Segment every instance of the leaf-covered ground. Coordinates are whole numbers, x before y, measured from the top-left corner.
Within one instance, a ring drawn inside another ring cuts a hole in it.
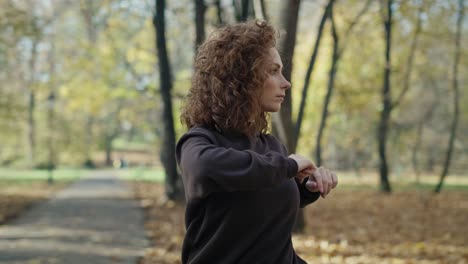
[[[0,225],[12,219],[35,203],[42,201],[58,190],[64,187],[65,183],[57,183],[50,185],[45,182],[33,181],[25,182],[3,181],[0,184]]]
[[[305,234],[294,235],[293,240],[295,248],[299,255],[311,263],[364,263],[368,264],[385,263],[468,263],[468,192],[452,190],[435,195],[426,191],[412,191],[396,192],[390,195],[382,194],[372,190],[356,190],[343,188],[337,190],[325,199],[321,199],[306,209],[307,227]],[[167,264],[180,263],[180,251],[184,233],[183,222],[183,206],[164,200],[162,184],[136,182],[135,187],[137,195],[146,209],[146,227],[153,241],[153,247],[147,251],[146,256],[142,262],[146,264]]]
[[[141,205],[145,210],[145,227],[153,243],[153,247],[147,250],[144,257],[139,264],[166,264],[181,263],[180,258],[181,246],[184,234],[184,210],[183,205],[179,205],[165,199],[163,185],[158,183],[138,182],[134,182],[134,189],[137,197],[140,201]]]

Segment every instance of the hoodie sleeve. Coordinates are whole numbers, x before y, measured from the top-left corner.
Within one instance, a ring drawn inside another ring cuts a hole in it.
[[[271,151],[264,154],[260,154],[250,150],[238,150],[217,146],[214,136],[202,129],[193,129],[182,137],[177,144],[176,149],[176,158],[181,170],[187,198],[190,199],[204,197],[212,192],[225,192],[255,190],[275,185],[296,175],[298,168],[297,162],[279,152]]]
[[[306,187],[306,183],[308,180],[308,176],[301,184],[296,178],[295,181],[297,186],[300,194],[300,207],[303,208],[307,205],[312,203],[316,201],[320,196],[320,192],[310,192]],[[277,141],[282,147],[283,153],[286,157],[288,155],[288,151],[286,147],[278,141]]]
[[[300,207],[303,208],[307,205],[310,204],[314,202],[319,198],[321,193],[319,192],[313,192],[309,191],[306,187],[306,182],[308,181],[308,177],[305,179],[304,179],[303,183],[301,183],[297,180],[295,180],[296,183],[298,187],[300,195]]]

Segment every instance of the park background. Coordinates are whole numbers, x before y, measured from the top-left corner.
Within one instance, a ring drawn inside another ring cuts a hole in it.
[[[176,0],[0,0],[0,223],[6,224],[26,210],[78,179],[95,171],[105,171],[130,182],[147,215],[146,229],[154,244],[148,251],[144,263],[178,263],[183,232],[183,193],[174,158],[174,144],[186,129],[179,121],[180,110],[190,86],[193,58],[197,47],[210,33],[222,25],[256,18],[270,21],[280,32],[278,47],[285,65],[284,74],[292,84],[280,114],[272,115],[271,129],[292,152],[308,156],[319,164],[338,171],[340,186],[329,196],[301,212],[293,241],[300,255],[315,263],[468,263],[468,183],[467,166],[468,96],[466,88],[468,67],[466,0],[223,0],[202,1]]]

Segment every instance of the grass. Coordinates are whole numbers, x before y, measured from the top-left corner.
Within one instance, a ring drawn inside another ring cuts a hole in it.
[[[391,175],[390,180],[393,191],[411,191],[411,190],[427,192],[433,191],[439,179],[437,175],[421,175],[419,183],[416,183],[414,175],[406,174],[408,175]],[[104,170],[129,181],[154,182],[164,182],[165,174],[163,168],[159,167],[152,168],[150,167],[130,167],[132,168],[118,169],[109,168]],[[363,190],[378,190],[379,182],[379,178],[376,172],[366,172],[362,173],[358,176],[351,172],[338,172],[340,189]],[[0,168],[0,184],[16,182],[17,183],[26,183],[32,181],[47,181],[49,175],[47,170],[23,170]],[[54,181],[67,182],[76,180],[92,172],[92,170],[87,169],[65,168],[61,168],[53,171],[53,177]],[[468,191],[468,176],[456,175],[450,175],[446,177],[442,191],[447,190],[451,190]]]
[[[391,186],[394,191],[417,191],[432,192],[438,183],[439,179],[438,175],[425,174],[420,176],[420,182],[416,182],[416,177],[411,174],[403,174],[399,175],[390,175],[389,179]],[[369,172],[363,173],[359,176],[351,172],[338,172],[339,182],[339,189],[366,190],[372,190],[370,189],[378,190],[379,186],[379,175],[375,172]],[[449,175],[445,178],[442,190],[451,190],[468,191],[468,175]]]
[[[436,186],[436,184],[425,182],[415,183],[417,182],[406,182],[402,183],[400,182],[398,183],[391,183],[392,191],[414,191],[429,192],[433,192]],[[380,186],[376,183],[361,183],[363,184],[355,183],[339,182],[339,189],[352,190],[378,190]],[[442,192],[448,190],[460,191],[464,191],[468,192],[468,185],[461,183],[458,184],[454,183],[444,183],[442,188]]]
[[[0,168],[0,225],[1,225],[14,218],[33,204],[44,200],[54,193],[60,190],[70,184],[74,181],[86,176],[93,172],[104,173],[111,175],[120,176],[128,181],[137,180],[140,182],[163,182],[164,175],[161,169],[140,168],[118,169],[93,170],[83,169],[63,168],[53,171],[54,184],[49,185],[47,181],[50,173],[46,170],[24,170]]]
[[[14,182],[20,184],[18,183],[23,183],[43,181],[47,181],[49,177],[49,172],[46,170],[26,170],[10,169],[0,168],[0,184],[5,183],[10,183]],[[57,169],[52,172],[52,177],[54,181],[63,182],[68,182],[76,180],[80,178],[83,174],[84,170],[76,169]]]
[[[115,171],[117,175],[126,180],[140,181],[159,182],[163,182],[165,177],[165,173],[163,169],[161,168],[151,168],[140,167],[136,168],[132,168],[117,170]]]
[[[164,179],[164,171],[160,168],[152,168],[136,167],[138,168],[114,169],[103,169],[103,171],[107,171],[111,174],[121,177],[126,180],[153,181],[162,182]],[[16,169],[12,169],[0,168],[0,182],[10,182],[12,181],[17,182],[40,181],[47,181],[50,173],[46,170],[30,170],[24,169],[20,170]],[[58,169],[53,171],[52,175],[54,181],[74,181],[94,171],[87,169],[80,169],[69,168],[65,169]],[[94,170],[97,171],[101,170]]]

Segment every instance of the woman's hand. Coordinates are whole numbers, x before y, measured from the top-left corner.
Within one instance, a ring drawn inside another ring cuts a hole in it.
[[[303,173],[308,173],[309,179],[305,185],[308,190],[312,192],[316,192],[320,191],[322,197],[325,198],[331,190],[337,186],[338,182],[337,176],[335,172],[329,170],[322,167],[320,167],[314,170],[308,170]]]
[[[298,172],[296,178],[302,183],[306,177],[310,177],[309,178],[305,185],[308,190],[312,192],[320,192],[322,197],[325,198],[331,190],[337,186],[338,182],[336,173],[322,167],[317,168],[315,164],[310,160],[302,156],[296,154],[292,154],[288,157],[293,159],[297,162],[298,166]]]
[[[298,166],[298,171],[296,176],[300,181],[302,183],[304,179],[310,175],[312,170],[313,171],[317,168],[315,164],[310,160],[302,156],[296,154],[292,154],[288,157],[295,160]]]

